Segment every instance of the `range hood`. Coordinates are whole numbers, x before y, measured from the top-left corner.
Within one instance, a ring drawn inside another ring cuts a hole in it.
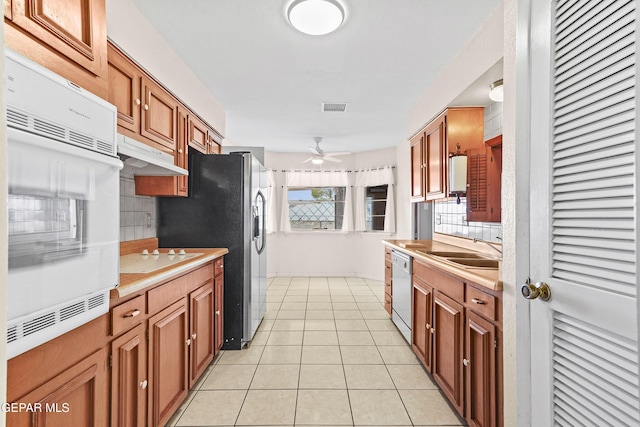
[[[125,165],[133,168],[134,175],[139,176],[171,176],[188,175],[188,171],[178,166],[174,165],[174,157],[169,154],[153,148],[145,144],[124,135],[118,133],[117,138],[117,151]]]

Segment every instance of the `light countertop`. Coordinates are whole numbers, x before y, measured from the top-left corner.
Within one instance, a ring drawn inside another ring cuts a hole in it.
[[[229,252],[227,248],[198,248],[194,249],[186,249],[187,252],[198,253],[199,255],[147,273],[121,273],[118,287],[111,290],[110,296],[112,299],[119,298],[138,292],[148,287],[162,282],[221,257]],[[166,253],[170,249],[165,249],[159,248],[160,253]]]
[[[427,252],[466,252],[473,253],[475,252],[467,248],[435,240],[382,240],[384,244],[394,249],[398,250],[448,273],[452,274],[492,290],[501,291],[502,285],[500,269],[490,269],[466,267],[458,267],[450,263],[436,257],[417,251],[417,249]],[[480,254],[486,256],[492,256],[486,253]]]

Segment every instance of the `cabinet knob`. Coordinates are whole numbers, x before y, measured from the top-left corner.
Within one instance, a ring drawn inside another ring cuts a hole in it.
[[[140,388],[144,390],[145,389],[146,389],[148,385],[148,381],[146,380],[145,380],[140,383]]]
[[[468,359],[464,358],[463,359],[463,364],[465,367],[469,365],[470,363],[470,361]]]
[[[192,333],[192,340],[194,340],[195,342],[197,335],[195,332],[193,335]]]
[[[191,339],[187,339],[186,341],[186,345],[189,346],[190,346],[191,342]]]
[[[149,108],[148,104],[145,104],[143,108],[144,108],[145,111],[148,111],[149,109]]]
[[[182,154],[183,153],[183,149],[178,149],[178,153]]]
[[[124,314],[123,315],[122,317],[125,318],[132,318],[139,315],[142,312],[138,309],[136,309],[132,311]]]
[[[140,104],[141,106],[141,100],[138,98],[136,98],[134,102],[135,102],[135,104],[139,106]]]
[[[435,329],[433,328],[431,328],[431,333],[435,334],[433,333],[435,333]]]
[[[481,300],[476,298],[472,298],[471,301],[476,304],[481,305],[487,304],[485,302]]]
[[[426,325],[426,329],[429,330],[431,329],[431,326],[428,322]]]
[[[215,314],[219,316],[220,314],[220,310],[216,310],[215,313]]]

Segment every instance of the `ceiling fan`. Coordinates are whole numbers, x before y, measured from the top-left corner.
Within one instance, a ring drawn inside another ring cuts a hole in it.
[[[336,156],[341,156],[351,154],[351,152],[336,152],[326,153],[321,149],[319,145],[322,140],[322,137],[313,137],[316,143],[316,147],[309,147],[311,152],[312,152],[312,156],[302,162],[306,163],[310,161],[314,164],[322,164],[324,160],[337,163],[343,161],[334,157]]]

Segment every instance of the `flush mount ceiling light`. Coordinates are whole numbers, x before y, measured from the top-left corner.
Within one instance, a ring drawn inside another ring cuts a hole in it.
[[[323,164],[323,158],[319,156],[314,156],[311,161],[312,164],[318,165]]]
[[[503,102],[504,98],[503,81],[502,79],[496,81],[490,85],[490,90],[489,95],[490,99],[496,102]]]
[[[290,6],[287,12],[287,16],[292,25],[301,32],[311,35],[324,35],[335,31],[343,23],[345,14],[342,5],[336,0],[296,0]]]

